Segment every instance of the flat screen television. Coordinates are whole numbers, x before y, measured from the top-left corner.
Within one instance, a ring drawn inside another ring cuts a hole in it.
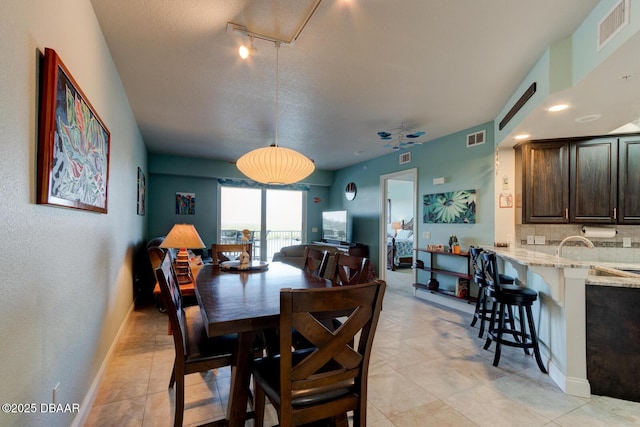
[[[341,210],[337,211],[326,211],[322,212],[322,238],[324,242],[337,244],[349,242],[348,227],[348,216],[346,210]]]

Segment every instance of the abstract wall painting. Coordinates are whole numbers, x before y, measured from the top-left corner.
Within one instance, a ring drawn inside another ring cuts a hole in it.
[[[423,195],[423,223],[471,224],[476,223],[476,189],[455,191]]]
[[[44,58],[44,66],[42,74],[42,99],[40,107],[38,153],[37,203],[60,206],[103,213],[107,213],[110,142],[110,133],[70,73],[54,50],[46,48]]]
[[[146,186],[145,177],[144,173],[140,167],[138,167],[137,190],[137,214],[143,216],[145,215]]]
[[[175,197],[176,209],[176,214],[181,215],[195,215],[195,193],[177,192]]]

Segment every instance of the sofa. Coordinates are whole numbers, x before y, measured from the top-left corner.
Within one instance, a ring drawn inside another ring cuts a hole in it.
[[[280,249],[280,251],[275,253],[272,260],[286,263],[301,269],[303,268],[305,260],[304,256],[305,248],[309,246],[322,251],[328,251],[329,255],[329,258],[326,270],[327,273],[324,277],[328,279],[333,279],[331,272],[335,272],[335,255],[338,251],[338,248],[334,246],[318,244],[300,244],[298,245],[287,246]]]

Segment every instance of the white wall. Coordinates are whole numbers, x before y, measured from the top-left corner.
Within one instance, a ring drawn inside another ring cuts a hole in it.
[[[145,217],[136,215],[136,183],[138,166],[146,170],[146,151],[115,68],[90,4],[89,0],[3,0],[0,4],[0,194],[3,201],[0,218],[4,249],[0,258],[0,366],[1,402],[32,403],[51,403],[53,387],[59,382],[58,403],[82,403],[133,301],[133,248],[144,239]],[[39,60],[46,46],[55,49],[111,132],[111,146],[108,215],[35,204]],[[68,426],[78,414],[5,414],[0,414],[1,426]]]

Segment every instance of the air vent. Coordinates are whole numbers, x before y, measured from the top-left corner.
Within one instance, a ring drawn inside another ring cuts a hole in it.
[[[466,142],[467,147],[472,147],[477,145],[484,144],[486,139],[486,135],[485,130],[470,134],[467,135],[467,144]]]
[[[411,152],[408,152],[400,154],[399,159],[399,163],[400,165],[410,163],[411,161]]]
[[[629,22],[629,0],[620,0],[615,5],[598,24],[598,44],[597,49],[600,50],[618,34]]]
[[[533,82],[527,89],[505,116],[499,124],[499,130],[502,130],[508,123],[526,103],[536,92],[537,88],[536,82]]]

